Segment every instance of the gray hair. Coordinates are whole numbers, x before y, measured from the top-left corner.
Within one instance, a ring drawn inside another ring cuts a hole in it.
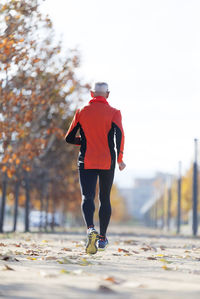
[[[108,92],[109,92],[108,84],[105,82],[96,82],[92,91],[95,93],[100,94],[104,94]]]

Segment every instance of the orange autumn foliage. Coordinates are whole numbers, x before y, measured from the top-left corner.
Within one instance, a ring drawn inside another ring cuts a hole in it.
[[[60,208],[63,204],[79,214],[77,202],[80,203],[80,194],[76,166],[77,150],[65,144],[63,138],[71,120],[75,107],[82,99],[83,92],[88,91],[89,85],[84,84],[77,78],[76,71],[79,66],[79,54],[74,50],[68,50],[67,54],[63,55],[62,45],[53,40],[52,21],[46,16],[41,14],[38,0],[5,0],[6,4],[0,2],[0,15],[2,22],[2,29],[0,35],[0,111],[0,135],[1,139],[0,172],[7,175],[9,187],[14,194],[14,184],[19,178],[24,188],[24,173],[28,172],[30,184],[31,207],[39,208],[39,196],[46,198],[48,191],[51,202],[54,196],[56,203],[56,208]],[[43,39],[39,40],[35,37],[41,32],[45,33]],[[53,187],[57,191],[53,195],[49,186]],[[48,186],[47,191],[43,193],[42,186]],[[25,204],[21,199],[19,205]]]

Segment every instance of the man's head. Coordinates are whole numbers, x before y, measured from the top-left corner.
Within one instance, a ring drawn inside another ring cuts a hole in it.
[[[104,82],[97,82],[97,84],[96,82],[92,91],[91,89],[91,96],[94,97],[101,96],[107,98],[108,98],[109,94],[109,91],[108,84]]]

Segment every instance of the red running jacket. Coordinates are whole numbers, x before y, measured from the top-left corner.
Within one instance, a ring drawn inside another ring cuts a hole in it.
[[[124,143],[124,134],[121,119],[121,111],[111,107],[104,97],[99,96],[90,100],[89,104],[80,109],[77,110],[72,122],[65,136],[66,142],[81,146],[78,161],[79,168],[84,169],[110,169],[115,167],[115,162],[116,158],[114,136],[115,137],[117,152],[117,159],[118,163],[122,162]],[[80,130],[80,136],[76,137],[77,130]]]

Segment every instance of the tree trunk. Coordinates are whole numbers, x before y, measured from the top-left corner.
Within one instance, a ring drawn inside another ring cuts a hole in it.
[[[165,209],[164,198],[164,194],[161,199],[162,211],[162,223],[161,228],[164,229],[165,225]]]
[[[25,183],[25,191],[26,195],[25,210],[25,232],[29,232],[29,220],[30,204],[30,193],[29,178],[28,173],[29,172],[25,171],[25,177],[24,175]]]
[[[65,228],[66,218],[66,204],[64,200],[63,199],[62,211],[62,215],[61,224],[63,228]]]
[[[0,233],[4,232],[3,231],[4,218],[5,214],[5,210],[6,196],[7,180],[7,175],[5,174],[3,179],[2,190],[1,208],[0,215]]]
[[[167,229],[169,232],[170,228],[171,216],[171,204],[172,198],[171,187],[169,187],[168,192],[168,199],[167,214]]]
[[[14,219],[13,228],[13,232],[15,232],[16,231],[17,223],[18,210],[18,206],[19,190],[20,184],[19,180],[17,180],[15,186],[15,198],[14,213]]]
[[[49,225],[48,216],[49,202],[49,194],[47,193],[46,199],[45,214],[45,231],[47,231],[48,223]]]
[[[44,219],[43,215],[44,217],[43,212],[43,189],[40,193],[40,222],[39,227],[41,232],[43,225],[44,227]]]
[[[55,215],[56,201],[55,195],[53,193],[52,200],[53,201],[52,204],[53,204],[52,207],[53,207],[52,212],[52,216],[51,227],[52,231],[54,231],[55,223]]]

